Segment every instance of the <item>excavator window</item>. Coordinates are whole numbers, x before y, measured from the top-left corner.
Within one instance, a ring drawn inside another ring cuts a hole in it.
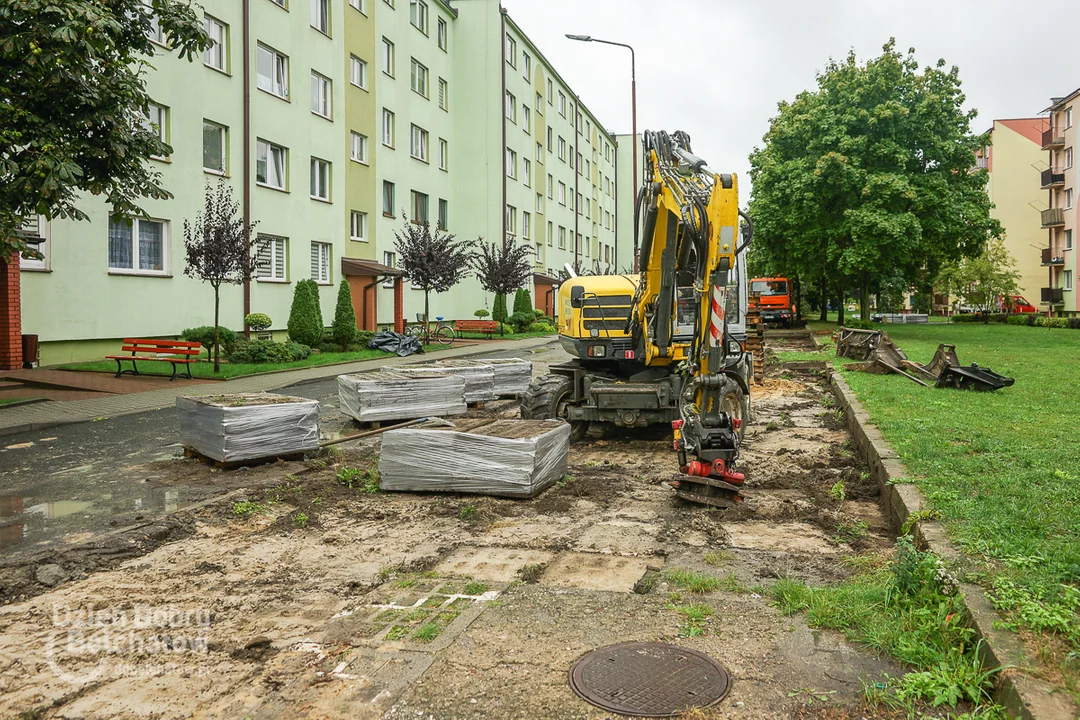
[[[765,296],[784,295],[788,294],[788,284],[784,281],[756,281],[751,284],[751,292]]]
[[[679,287],[677,292],[676,309],[674,318],[672,334],[674,338],[692,338],[695,332],[697,315],[697,300],[693,287]]]

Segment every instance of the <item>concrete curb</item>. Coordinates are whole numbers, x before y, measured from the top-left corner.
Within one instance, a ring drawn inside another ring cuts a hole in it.
[[[1028,658],[1021,643],[1015,634],[999,627],[1002,620],[981,586],[961,584],[960,589],[969,623],[981,641],[979,652],[985,666],[1004,668],[999,674],[995,700],[1004,707],[1010,716],[1027,720],[1075,720],[1080,714],[1065,693],[1046,682],[1027,674],[1026,670],[1035,666]],[[856,447],[863,455],[880,487],[889,520],[897,530],[911,519],[912,530],[919,545],[947,560],[964,558],[962,552],[950,541],[942,524],[919,515],[926,507],[925,499],[917,485],[904,482],[908,476],[906,468],[869,416],[840,373],[833,371],[829,375],[832,391],[844,413]]]

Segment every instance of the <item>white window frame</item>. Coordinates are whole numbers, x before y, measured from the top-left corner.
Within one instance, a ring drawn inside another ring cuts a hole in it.
[[[382,264],[388,267],[396,268],[396,253],[389,251],[383,251],[383,262]],[[391,277],[387,277],[381,285],[385,288],[393,288],[395,283],[395,278]]]
[[[366,16],[367,14],[366,0],[349,0],[349,5],[362,14]]]
[[[505,117],[512,122],[516,124],[517,111],[516,110],[516,99],[514,95],[507,90],[505,93]]]
[[[527,158],[522,158],[523,166],[523,184],[527,187],[531,187],[532,177],[531,161]]]
[[[522,53],[523,63],[523,77],[527,80],[531,80],[531,57],[525,52]]]
[[[558,187],[559,193],[558,191],[559,200],[558,200],[561,205],[566,206],[566,184],[559,180]]]
[[[51,270],[51,247],[50,224],[43,216],[35,214],[32,220],[25,222],[20,229],[27,234],[41,238],[44,242],[32,246],[43,255],[43,259],[33,259],[21,258],[19,267],[21,271],[39,272]]]
[[[536,162],[542,165],[544,161],[544,152],[542,143],[538,142],[536,144]]]
[[[522,211],[522,237],[527,240],[531,238],[531,214],[527,211]]]
[[[259,259],[259,265],[256,269],[256,282],[277,283],[288,283],[288,239],[280,236],[259,235],[260,248]],[[262,265],[264,251],[269,253],[269,265]],[[279,276],[278,272],[279,268],[281,272]],[[262,274],[266,272],[270,274]]]
[[[429,135],[428,131],[412,123],[410,134],[410,157],[428,163]]]
[[[413,222],[418,223],[430,222],[430,195],[413,189],[410,194],[412,217]],[[422,204],[423,209],[423,213],[418,212]]]
[[[524,132],[531,135],[531,110],[527,104],[522,104],[522,127]]]
[[[313,70],[311,70],[311,109],[312,113],[329,120],[332,119],[332,83],[331,79]]]
[[[1072,127],[1073,123],[1073,110],[1072,106],[1065,109],[1065,128],[1067,129]]]
[[[547,88],[547,99],[548,105],[553,105],[553,83],[551,78],[547,78],[546,82]]]
[[[438,47],[445,52],[448,46],[448,25],[445,19],[439,16],[438,23],[438,32],[437,39]]]
[[[414,58],[411,58],[410,86],[412,91],[429,100],[430,86],[429,80],[430,76],[430,72],[428,68]]]
[[[223,125],[204,119],[203,124],[202,165],[204,172],[216,175],[223,176],[227,175],[228,169],[228,127]],[[206,141],[208,134],[208,128],[216,130],[220,145],[221,167],[217,168],[207,167],[206,160]]]
[[[266,45],[258,42],[256,67],[257,81],[257,87],[261,90],[277,97],[288,100],[289,96],[289,57]],[[259,60],[268,59],[271,64],[272,77],[262,74]]]
[[[1064,197],[1065,201],[1064,208],[1065,210],[1072,209],[1073,205],[1073,188],[1067,188],[1064,192]]]
[[[1064,232],[1064,250],[1073,250],[1073,229],[1066,229]]]
[[[543,214],[543,194],[537,191],[535,199],[535,212],[539,214]]]
[[[350,55],[350,80],[351,84],[366,91],[368,87],[368,65],[366,61],[355,55]]]
[[[448,111],[448,83],[445,79],[440,77],[438,80],[439,88],[438,102],[441,110]]]
[[[261,186],[284,191],[288,190],[288,173],[289,169],[288,156],[288,149],[265,140],[257,139],[256,166],[256,184]],[[275,155],[275,151],[280,151],[281,163],[281,170],[275,170],[275,174],[280,173],[280,185],[276,185],[271,182],[271,168],[277,168],[276,164],[271,162]],[[264,157],[263,161],[266,168],[265,181],[258,181],[258,165],[260,161],[260,157]],[[265,154],[262,152],[265,147]]]
[[[146,275],[151,276],[168,276],[170,272],[170,252],[171,248],[170,235],[170,223],[166,220],[155,218],[146,219],[134,218],[129,228],[132,245],[131,252],[132,268],[114,267],[110,264],[108,268],[108,274]],[[145,223],[153,223],[161,225],[161,261],[162,267],[158,269],[141,268],[141,244],[139,240],[141,226]],[[112,218],[109,218],[109,226],[112,226]],[[120,221],[126,225],[125,221]]]
[[[383,45],[381,54],[382,72],[390,77],[394,77],[395,73],[396,55],[396,49],[393,42],[384,37],[382,39]]]
[[[516,40],[508,34],[506,34],[506,49],[507,61],[510,66],[516,69],[517,65],[516,53]]]
[[[559,94],[559,112],[561,116],[566,117],[566,96],[560,89]]]
[[[505,211],[506,235],[516,237],[517,233],[517,212],[515,207],[507,204]]]
[[[384,107],[382,121],[382,144],[387,147],[395,148],[395,131],[396,121],[394,113]]]
[[[368,137],[355,131],[350,131],[350,159],[355,162],[366,165],[368,164]]]
[[[535,109],[538,115],[543,115],[543,109],[542,111],[543,102],[543,98],[541,92],[535,92]]]
[[[448,217],[449,213],[448,206],[449,204],[447,199],[439,198],[437,206],[437,229],[444,231],[448,230]]]
[[[506,162],[507,168],[506,173],[509,178],[517,180],[517,153],[513,150],[509,148],[506,148]]]
[[[565,139],[561,136],[559,136],[557,145],[558,149],[558,157],[560,161],[566,162],[566,143]]]
[[[547,237],[546,235],[547,244],[550,248],[554,243],[554,233],[553,222],[549,221],[547,223]]]
[[[448,170],[448,141],[440,137],[438,146],[439,150],[438,163],[439,169],[444,171]]]
[[[332,162],[311,156],[309,168],[310,172],[309,195],[311,199],[323,202],[331,202],[332,170]]]
[[[151,101],[148,105],[149,114],[144,117],[141,124],[146,129],[155,133],[159,140],[164,143],[168,144],[169,126],[169,107]],[[152,159],[162,161],[168,161],[168,156],[151,156]]]
[[[384,179],[382,187],[382,202],[383,208],[382,212],[385,217],[394,217],[395,210],[393,206],[396,202],[396,184]],[[387,212],[387,200],[389,199],[389,210]],[[389,198],[387,198],[387,192],[389,189]]]
[[[558,226],[558,247],[561,251],[566,249],[566,228],[563,226]]]
[[[1072,147],[1066,148],[1064,153],[1065,161],[1064,169],[1068,170],[1072,168],[1074,161],[1074,151]]]
[[[330,23],[331,10],[330,9],[330,0],[310,0],[311,4],[310,8],[311,12],[310,24],[312,28],[329,37],[331,28]]]
[[[151,31],[147,36],[149,40],[163,47],[168,47],[166,38],[163,30],[160,24],[160,20],[154,12],[152,6],[148,4],[148,0],[144,0],[147,12],[150,16],[151,26]]]
[[[228,25],[214,17],[209,15],[204,15],[204,29],[210,38],[211,44],[204,50],[203,61],[205,66],[220,72],[228,73]],[[220,65],[216,63],[220,60]]]
[[[367,237],[367,224],[368,220],[366,212],[356,210],[352,210],[350,216],[350,240],[358,242],[368,242]]]
[[[410,23],[424,34],[428,36],[428,24],[429,16],[427,4],[420,0],[410,0]]]
[[[547,199],[554,199],[554,192],[555,184],[552,175],[549,173],[547,176]]]
[[[313,241],[311,243],[311,262],[313,273],[311,279],[320,285],[331,285],[333,281],[331,269],[332,265],[332,243]]]
[[[1062,289],[1066,291],[1073,291],[1073,270],[1064,270],[1062,273]]]

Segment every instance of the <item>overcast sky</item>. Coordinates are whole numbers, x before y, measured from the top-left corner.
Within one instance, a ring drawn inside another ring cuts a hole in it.
[[[748,154],[759,144],[778,103],[815,86],[815,75],[831,57],[841,59],[853,48],[861,60],[880,54],[881,46],[893,35],[902,52],[913,46],[923,67],[941,58],[958,67],[969,107],[979,110],[972,129],[978,132],[991,128],[993,119],[1037,116],[1049,103],[1049,97],[1065,95],[1080,86],[1080,1],[1060,0],[1039,3],[998,0],[912,0],[902,3],[873,0],[575,0],[502,0],[502,4],[609,130],[627,134],[631,129],[630,59],[628,50],[607,45],[569,41],[564,33],[586,34],[633,45],[636,51],[638,128],[689,131],[695,152],[719,172],[738,172],[742,179],[742,205],[748,198]]]

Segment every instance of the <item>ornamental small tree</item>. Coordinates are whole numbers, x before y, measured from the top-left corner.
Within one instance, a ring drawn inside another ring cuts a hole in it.
[[[272,323],[272,319],[267,315],[263,313],[249,313],[244,320],[245,324],[252,330],[256,332],[260,332],[271,327]]]
[[[446,292],[469,275],[476,241],[457,241],[454,235],[432,227],[427,221],[415,222],[403,217],[404,225],[401,231],[395,231],[395,247],[398,257],[398,265],[413,285],[424,290],[424,319],[429,322],[429,295],[432,290],[438,293]]]
[[[324,329],[319,298],[318,287],[314,280],[306,279],[297,282],[287,327],[290,339],[295,342],[314,347],[318,346],[322,339]]]
[[[516,291],[513,309],[513,313],[531,313],[533,309],[531,294],[527,288],[521,288]]]
[[[241,284],[251,279],[256,267],[259,242],[251,235],[256,223],[245,225],[239,214],[239,204],[233,199],[231,187],[219,180],[216,189],[206,186],[204,208],[193,221],[184,220],[184,236],[186,263],[184,271],[185,275],[203,280],[212,286],[214,294],[214,339],[213,343],[214,373],[220,372],[220,287],[224,284]]]
[[[346,279],[342,279],[339,284],[335,314],[332,326],[331,334],[333,342],[344,347],[354,343],[357,337],[358,332],[355,313],[352,303],[350,286]]]
[[[492,313],[493,319],[505,324],[507,316],[505,294],[519,289],[527,283],[532,272],[532,263],[533,249],[527,244],[510,241],[504,241],[501,245],[481,243],[479,253],[474,256],[473,265],[483,289],[496,295]]]

